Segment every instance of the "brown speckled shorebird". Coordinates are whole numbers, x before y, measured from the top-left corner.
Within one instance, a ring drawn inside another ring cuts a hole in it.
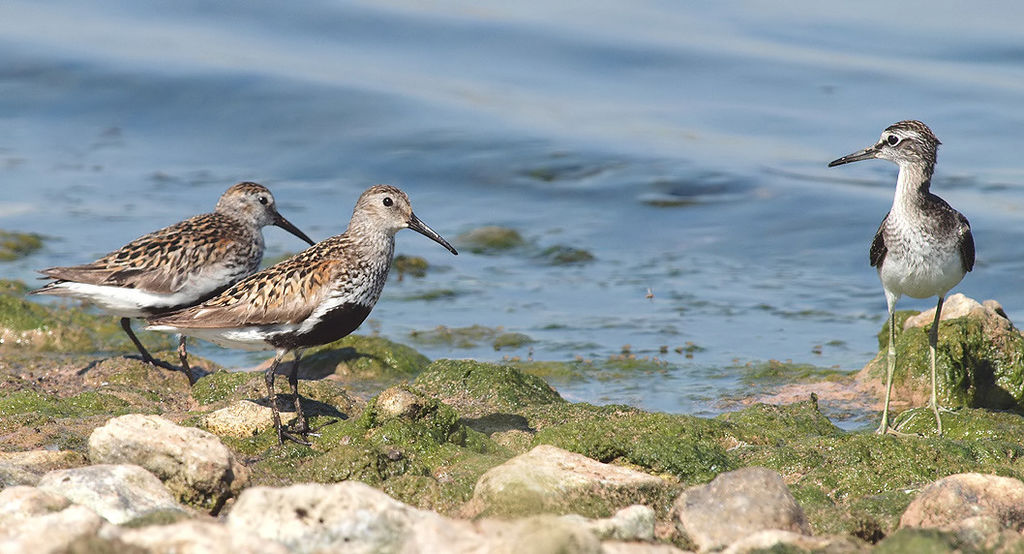
[[[147,363],[158,365],[132,331],[130,318],[147,317],[193,305],[220,292],[258,269],[264,252],[263,225],[277,225],[312,245],[312,240],[277,212],[273,195],[264,186],[251,182],[242,182],[231,187],[221,196],[213,212],[196,216],[143,236],[91,263],[77,266],[47,268],[40,271],[47,277],[56,280],[31,293],[73,297],[92,302],[108,313],[121,317],[121,325]],[[184,335],[178,346],[183,371],[193,380],[188,364]]]
[[[915,298],[938,297],[934,319],[929,335],[930,364],[932,385],[930,405],[936,419],[937,432],[941,437],[942,427],[936,392],[936,350],[941,311],[945,295],[973,268],[975,260],[975,246],[969,222],[966,217],[930,191],[931,178],[936,164],[939,141],[928,127],[920,121],[909,120],[895,123],[884,130],[878,142],[872,146],[830,162],[829,167],[874,158],[892,161],[899,166],[896,190],[892,207],[879,226],[870,248],[870,265],[877,268],[884,290],[889,312],[889,343],[887,355],[887,384],[882,419],[876,433],[900,434],[888,426],[888,412],[896,357],[894,311],[896,303],[903,294]]]
[[[150,318],[148,329],[195,336],[224,346],[252,350],[276,349],[276,357],[264,376],[280,444],[286,439],[308,445],[306,438],[311,432],[302,410],[298,388],[298,367],[304,349],[334,341],[351,333],[366,319],[381,294],[393,259],[396,232],[405,228],[414,230],[437,242],[457,256],[455,248],[414,215],[407,194],[392,185],[376,185],[368,189],[359,197],[347,229],[343,234],[329,238],[290,258],[249,277],[204,303],[173,313]],[[287,352],[295,352],[289,376],[297,417],[295,424],[286,431],[281,424],[274,384],[277,369]]]

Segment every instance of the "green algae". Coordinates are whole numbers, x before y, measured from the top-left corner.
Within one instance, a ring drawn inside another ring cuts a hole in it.
[[[459,293],[452,289],[443,288],[439,289],[432,289],[420,292],[405,295],[401,297],[402,300],[407,301],[432,301],[450,299],[457,297]]]
[[[476,481],[485,471],[509,458],[512,453],[460,422],[459,414],[450,407],[408,385],[399,388],[417,399],[414,414],[391,416],[377,407],[380,396],[373,398],[358,417],[336,423],[324,428],[313,449],[287,456],[275,456],[259,461],[253,474],[266,483],[268,475],[287,473],[290,480],[329,482],[354,479],[379,487],[403,502],[452,514],[471,496]]]
[[[526,242],[520,234],[514,229],[496,226],[483,226],[457,236],[455,241],[460,249],[465,249],[476,254],[496,254],[505,252],[509,250],[525,246]]]
[[[21,414],[28,414],[41,418],[77,418],[98,415],[122,415],[129,412],[130,405],[123,400],[112,395],[94,391],[88,391],[66,398],[40,392],[28,391],[16,391],[5,394],[0,400],[0,418]]]
[[[556,266],[581,265],[595,260],[594,255],[586,250],[563,245],[554,245],[544,249],[539,253],[538,257],[549,265]]]
[[[319,378],[332,374],[344,377],[364,379],[368,378],[379,379],[409,378],[419,373],[430,363],[430,359],[410,347],[378,336],[350,335],[332,343],[309,349],[303,357],[300,365],[302,377]]]
[[[455,407],[463,416],[473,417],[489,413],[502,412],[509,413],[528,406],[565,402],[560,395],[541,378],[526,374],[510,366],[497,365],[467,360],[456,360],[442,359],[434,362],[423,371],[413,383],[415,387]]]
[[[254,373],[242,372],[217,371],[202,377],[193,385],[191,393],[194,399],[201,405],[216,403],[232,400],[238,400],[251,397],[240,391],[244,386],[252,382],[254,378]]]
[[[0,230],[0,261],[9,261],[24,257],[34,252],[42,247],[42,236],[34,233],[25,233]]]
[[[90,314],[79,308],[64,304],[44,305],[29,301],[23,296],[27,287],[7,280],[0,291],[0,351],[65,352],[87,352],[136,350],[120,326],[118,318]],[[150,350],[174,347],[169,336],[150,333],[141,333],[140,338]]]
[[[937,529],[915,528],[905,528],[897,531],[879,543],[873,551],[877,554],[915,554],[924,553],[937,554],[963,552],[963,545],[954,533]]]
[[[522,333],[511,332],[500,334],[493,339],[492,345],[495,350],[499,351],[503,349],[516,349],[536,342],[529,336]]]
[[[738,468],[718,440],[723,423],[691,416],[644,412],[625,406],[593,406],[586,404],[566,404],[533,411],[535,415],[530,422],[538,427],[533,445],[548,444],[583,455],[602,462],[626,462],[655,473],[669,473],[685,484],[701,483],[709,480],[719,473]],[[563,423],[547,424],[560,419]]]
[[[811,382],[847,379],[851,377],[850,372],[831,368],[823,368],[812,364],[785,362],[777,360],[770,360],[753,364],[741,375],[741,380],[744,384],[753,385],[777,385],[795,382]]]
[[[982,407],[998,409],[1024,409],[1024,337],[1011,326],[1000,328],[980,318],[968,316],[940,322],[938,344],[936,349],[937,391],[940,404],[946,407]],[[927,394],[931,387],[928,330],[931,325],[902,330],[902,322],[916,312],[897,312],[896,363],[893,381],[896,388]],[[888,322],[879,334],[880,352],[865,370],[871,378],[884,382],[888,341]]]
[[[500,333],[500,328],[494,328],[477,325],[463,327],[455,327],[439,326],[433,329],[421,331],[416,329],[410,333],[410,339],[419,344],[434,346],[444,345],[457,348],[473,348],[483,341],[491,340]]]
[[[429,268],[429,264],[425,258],[417,256],[400,255],[394,257],[392,265],[394,272],[397,276],[398,281],[402,281],[407,274],[411,277],[421,278],[425,276]]]
[[[740,411],[721,414],[716,419],[735,425],[730,431],[737,440],[747,444],[777,444],[782,441],[800,437],[825,437],[842,435],[842,431],[820,412],[816,396],[812,395],[810,400],[786,405],[756,404]]]
[[[895,529],[901,514],[919,489],[941,477],[970,471],[1018,477],[1024,476],[1024,445],[1016,440],[962,440],[951,438],[902,438],[861,433],[794,434],[778,441],[743,444],[730,451],[740,465],[766,467],[780,472],[803,507],[813,528],[819,533],[854,533],[866,527],[876,527],[887,533]],[[979,409],[970,416],[979,419],[989,419],[990,413]],[[963,428],[1000,426],[976,422]]]

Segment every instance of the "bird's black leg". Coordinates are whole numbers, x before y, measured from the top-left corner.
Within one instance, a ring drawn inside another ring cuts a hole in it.
[[[293,363],[290,370],[288,379],[294,396],[294,403],[297,416],[295,423],[288,429],[304,436],[309,432],[308,423],[303,413],[301,405],[301,399],[298,389],[298,370],[303,350],[298,348],[295,352]]]
[[[187,358],[186,336],[183,334],[179,336],[179,341],[178,352],[181,365],[181,371],[185,373],[191,386],[195,383]]]
[[[286,350],[282,350],[277,353],[271,367],[265,372],[265,381],[268,389],[269,399],[271,405],[275,427],[278,435],[279,444],[283,445],[285,439],[304,445],[309,446],[309,442],[302,440],[285,431],[282,426],[281,421],[274,384],[277,369],[282,359],[287,352]]]
[[[125,332],[134,344],[142,356],[144,362],[154,365],[158,365],[155,360],[144,347],[132,330],[130,318],[126,317],[122,317],[120,320],[120,324]]]

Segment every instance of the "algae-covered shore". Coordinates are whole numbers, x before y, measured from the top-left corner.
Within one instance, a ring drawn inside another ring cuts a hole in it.
[[[560,362],[495,364],[468,360],[430,360],[410,347],[372,336],[352,336],[307,354],[299,389],[313,426],[322,426],[311,447],[277,444],[263,392],[263,373],[230,372],[198,358],[195,386],[181,373],[151,367],[123,354],[133,351],[111,318],[94,316],[70,306],[45,306],[25,300],[25,285],[6,281],[0,288],[0,532],[3,549],[64,552],[165,552],[169,551],[316,552],[349,549],[360,552],[671,552],[690,550],[801,552],[907,551],[1024,552],[1024,339],[996,304],[951,297],[940,328],[940,390],[945,435],[935,437],[933,416],[924,405],[927,314],[900,314],[897,425],[907,438],[843,431],[823,415],[818,403],[829,395],[880,396],[885,328],[879,356],[857,375],[837,381],[792,373],[777,391],[784,403],[759,403],[713,418],[646,412],[629,406],[570,403],[537,374],[550,374]],[[147,333],[144,339],[168,363],[177,360],[171,343]],[[286,419],[293,401],[281,379],[278,398]]]

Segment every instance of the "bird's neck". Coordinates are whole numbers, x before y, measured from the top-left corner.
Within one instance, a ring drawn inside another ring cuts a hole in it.
[[[922,163],[914,164],[906,164],[900,164],[896,190],[893,203],[893,211],[897,213],[917,211],[930,192],[930,182],[935,165]]]

